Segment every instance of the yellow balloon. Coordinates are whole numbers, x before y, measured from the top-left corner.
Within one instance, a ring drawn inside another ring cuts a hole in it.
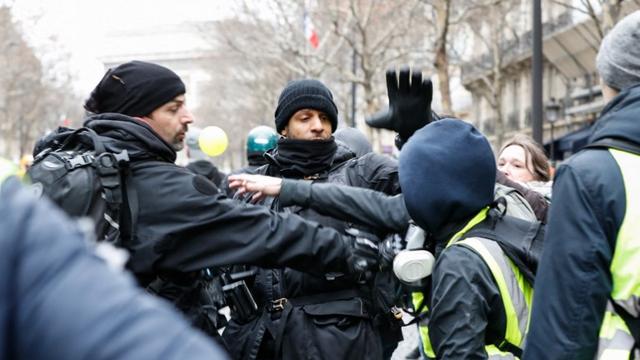
[[[201,150],[206,154],[210,156],[217,156],[223,153],[226,149],[228,145],[228,139],[226,133],[220,128],[216,126],[208,126],[201,131],[198,139],[198,143]]]

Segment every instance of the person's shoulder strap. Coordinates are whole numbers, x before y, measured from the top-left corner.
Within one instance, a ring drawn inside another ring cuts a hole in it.
[[[614,300],[610,296],[609,301],[613,306],[619,316],[623,319],[629,330],[636,342],[636,347],[640,342],[640,319],[634,317]]]
[[[138,194],[132,180],[132,169],[126,169],[125,173],[123,174],[122,179],[124,182],[124,195],[123,208],[121,211],[123,215],[121,221],[121,233],[123,242],[135,240],[137,223],[139,212],[139,205]]]
[[[640,144],[629,141],[625,139],[616,138],[610,137],[606,137],[608,138],[603,138],[592,143],[587,145],[585,148],[611,148],[620,150],[632,153],[640,156]]]

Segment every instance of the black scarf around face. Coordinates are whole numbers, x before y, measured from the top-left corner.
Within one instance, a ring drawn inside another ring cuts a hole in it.
[[[280,173],[286,177],[304,177],[314,175],[322,172],[328,170],[332,163],[337,147],[334,138],[332,137],[326,140],[299,140],[284,138],[278,139],[277,148],[274,157],[280,168]]]

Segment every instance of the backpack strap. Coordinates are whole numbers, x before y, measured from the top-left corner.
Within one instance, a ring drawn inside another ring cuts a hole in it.
[[[609,301],[613,306],[617,314],[622,318],[630,332],[636,343],[636,347],[640,342],[640,319],[634,317],[625,309],[621,306],[614,300],[610,296]]]
[[[104,199],[107,205],[107,210],[104,215],[106,221],[118,232],[116,239],[110,239],[120,243],[123,239],[131,239],[133,235],[135,223],[133,220],[133,213],[137,215],[137,209],[138,205],[137,194],[131,185],[125,190],[123,184],[128,186],[131,182],[126,180],[130,177],[129,165],[130,161],[127,150],[123,150],[119,153],[114,153],[107,151],[103,141],[97,133],[92,129],[84,127],[74,131],[61,145],[61,149],[71,143],[72,139],[78,136],[85,135],[90,139],[94,149],[95,157],[93,164],[97,174],[104,193]],[[136,210],[132,212],[130,200],[135,202],[134,207]]]
[[[73,140],[75,140],[85,133],[88,136],[92,143],[96,155],[103,154],[106,150],[104,145],[98,134],[92,129],[86,127],[82,127],[77,129],[68,135],[60,145],[59,145],[58,149],[64,149],[70,145],[77,143]]]
[[[115,154],[108,152],[104,152],[96,157],[93,164],[100,182],[107,208],[104,214],[105,220],[116,230],[121,234],[130,232],[121,228],[123,214],[127,212],[122,210],[123,198],[124,200],[122,181],[123,177],[122,170],[126,171],[129,159],[125,149],[119,155],[122,161],[118,161]]]
[[[533,285],[535,282],[535,276],[544,238],[544,224],[538,221],[534,222],[530,222],[509,216],[502,216],[492,209],[485,220],[465,233],[462,239],[474,237],[480,237],[496,241],[503,251],[507,256],[521,272],[527,281]]]
[[[131,176],[132,170],[130,166],[126,171],[123,177],[125,185],[125,193],[124,197],[126,206],[123,209],[121,225],[121,239],[126,241],[135,238],[135,233],[139,211],[139,204],[137,191],[132,183]]]
[[[638,155],[640,155],[640,144],[635,143],[627,140],[619,138],[608,137],[596,141],[588,145],[584,148],[611,148],[620,150]]]

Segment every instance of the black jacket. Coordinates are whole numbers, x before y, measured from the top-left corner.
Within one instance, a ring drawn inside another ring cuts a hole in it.
[[[282,333],[281,357],[285,359],[325,359],[376,359],[382,357],[380,336],[373,319],[377,315],[373,309],[371,289],[357,284],[352,278],[338,274],[336,278],[306,274],[289,268],[277,270],[259,270],[252,290],[263,310],[270,302],[280,298],[295,299],[312,296],[320,297],[313,305],[293,306],[285,311],[287,319],[281,320],[279,314],[273,315],[266,311],[248,324],[240,324],[232,319],[223,336],[234,357],[240,359],[255,358],[266,330],[275,328]],[[396,161],[388,157],[375,154],[368,154],[358,158],[353,157],[353,153],[339,144],[332,166],[314,182],[328,182],[370,188],[392,194],[399,192]],[[298,206],[283,206],[279,198],[270,198],[264,204],[279,212],[293,213],[341,231],[350,226],[344,221],[321,214],[309,208]],[[258,169],[257,173],[281,177],[277,164],[273,163]]]
[[[554,199],[550,211],[545,248],[537,277],[531,324],[524,359],[593,359],[597,349],[599,331],[612,287],[610,268],[618,232],[624,218],[627,205],[622,175],[616,162],[607,149],[586,149],[572,157],[558,168],[553,187]],[[600,118],[595,124],[590,143],[606,137],[616,137],[640,145],[640,84],[622,92],[605,107]]]
[[[103,114],[86,119],[85,125],[95,130],[104,140],[108,150],[117,152],[126,149],[132,159],[130,184],[137,194],[138,202],[137,219],[134,238],[123,245],[132,252],[129,266],[143,284],[150,281],[160,274],[176,278],[204,268],[232,264],[256,264],[264,267],[287,266],[320,274],[326,271],[344,271],[349,250],[344,238],[336,231],[320,227],[292,214],[277,214],[263,207],[250,205],[229,199],[219,193],[215,185],[206,179],[174,164],[176,153],[150,127],[138,120],[118,114]]]

